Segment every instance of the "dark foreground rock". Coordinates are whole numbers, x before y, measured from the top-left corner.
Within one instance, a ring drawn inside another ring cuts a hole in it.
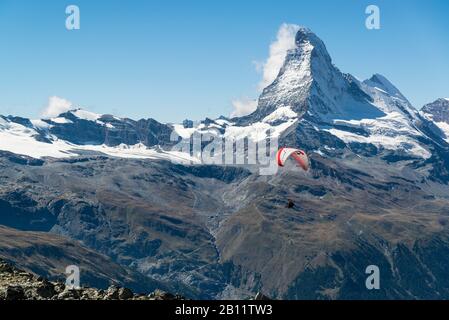
[[[149,294],[138,294],[127,288],[112,286],[105,290],[84,287],[75,289],[67,287],[63,282],[51,282],[46,279],[24,271],[14,267],[7,263],[0,261],[0,300],[7,300],[11,301],[18,300],[185,300],[182,296],[171,294],[160,290],[156,290]]]

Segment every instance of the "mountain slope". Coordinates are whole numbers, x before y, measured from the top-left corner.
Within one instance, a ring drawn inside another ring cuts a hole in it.
[[[423,116],[431,121],[433,121],[440,130],[442,135],[447,142],[449,142],[449,98],[440,98],[433,102],[426,105],[422,108],[421,112]]]
[[[18,268],[0,260],[0,300],[12,301],[25,300],[120,300],[184,300],[182,296],[177,296],[158,290],[148,295],[142,294],[136,294],[127,288],[120,288],[114,285],[111,286],[106,290],[84,287],[74,289],[66,286],[63,281],[52,282],[42,277]]]
[[[0,117],[0,169],[0,223],[21,232],[39,231],[77,240],[90,249],[108,256],[116,264],[164,283],[181,283],[184,296],[204,298],[246,298],[261,290],[274,298],[299,299],[382,299],[449,298],[449,286],[444,267],[449,262],[445,253],[449,248],[449,185],[449,144],[440,123],[444,122],[445,102],[441,101],[418,112],[393,84],[378,73],[363,82],[335,67],[323,42],[307,28],[300,28],[276,80],[262,92],[256,112],[244,117],[229,119],[206,119],[198,123],[162,124],[150,119],[137,121],[96,114],[76,109],[52,119],[34,120],[12,117]],[[301,147],[310,154],[312,170],[304,174],[291,163],[273,175],[261,176],[251,165],[219,166],[202,164],[199,155],[173,151],[172,133],[188,141],[192,135],[205,134],[232,140],[247,138],[259,142],[275,135],[280,145]],[[366,267],[375,264],[381,269],[382,290],[368,291],[365,286]],[[296,204],[293,209],[284,208],[289,198]]]
[[[384,114],[369,103],[371,99],[353,81],[343,74],[334,66],[323,42],[307,28],[301,28],[297,33],[295,41],[296,47],[288,52],[283,66],[276,80],[264,90],[259,100],[259,107],[254,116],[267,115],[280,106],[291,106],[300,117],[306,112],[317,121],[328,122],[336,117],[340,119],[352,119],[356,120],[381,116]]]
[[[54,280],[61,280],[65,282],[65,267],[72,265],[76,265],[80,267],[82,278],[81,280],[84,285],[105,289],[113,284],[118,285],[126,285],[131,288],[140,292],[150,292],[157,289],[166,290],[176,290],[176,286],[171,286],[145,276],[113,262],[109,258],[83,246],[76,241],[52,234],[39,232],[29,232],[0,226],[0,259],[21,266],[26,270]]]

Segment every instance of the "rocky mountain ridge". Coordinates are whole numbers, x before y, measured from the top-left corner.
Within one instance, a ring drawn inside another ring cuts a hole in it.
[[[52,119],[37,120],[9,117],[0,117],[0,223],[8,228],[0,228],[6,240],[16,233],[15,242],[0,245],[0,257],[7,258],[19,252],[17,264],[35,266],[38,258],[46,262],[40,266],[40,273],[54,264],[55,251],[51,243],[65,239],[57,254],[63,257],[73,256],[71,263],[88,266],[99,259],[107,266],[121,266],[124,285],[144,276],[152,282],[144,285],[152,292],[154,283],[173,288],[187,298],[207,299],[248,298],[261,291],[274,298],[295,299],[445,299],[449,297],[449,287],[444,266],[448,264],[446,252],[449,248],[449,146],[441,117],[445,111],[445,102],[418,112],[393,84],[378,74],[362,82],[334,66],[323,42],[307,28],[301,28],[296,37],[294,49],[290,50],[276,80],[262,92],[256,112],[245,117],[209,119],[197,123],[161,124],[151,120],[132,121],[75,109]],[[172,150],[172,134],[188,140],[192,134],[206,134],[225,139],[247,138],[259,142],[276,135],[280,146],[295,146],[306,150],[311,159],[311,170],[303,173],[291,163],[269,176],[260,175],[248,165],[204,165],[197,156]],[[366,266],[379,265],[383,284],[380,290],[368,291],[365,286]],[[38,232],[32,237],[41,239],[38,246],[20,240],[29,236],[29,232]],[[91,249],[91,259],[85,260],[73,253]],[[285,209],[288,198],[296,204],[293,209]],[[70,240],[80,244],[70,250]],[[114,274],[110,269],[105,276],[108,280]],[[193,160],[189,165],[181,160]]]
[[[51,282],[44,278],[17,268],[5,262],[0,260],[0,300],[7,300],[11,301],[20,300],[183,300],[183,297],[174,295],[158,290],[147,295],[133,293],[130,289],[116,286],[111,286],[106,290],[91,288],[73,288],[61,282]]]

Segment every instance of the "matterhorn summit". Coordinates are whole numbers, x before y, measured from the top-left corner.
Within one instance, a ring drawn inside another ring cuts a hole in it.
[[[363,91],[356,78],[344,74],[334,65],[325,45],[321,39],[308,29],[301,27],[298,31],[295,38],[295,48],[288,51],[285,61],[275,81],[265,89],[259,99],[258,108],[254,114],[255,118],[265,116],[281,106],[290,106],[300,117],[306,113],[318,121],[328,122],[333,119],[360,119],[364,117],[374,117],[384,115],[381,111],[371,105],[372,99]]]

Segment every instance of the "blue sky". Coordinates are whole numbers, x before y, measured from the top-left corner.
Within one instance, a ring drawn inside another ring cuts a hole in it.
[[[449,1],[355,0],[276,1],[272,0],[223,1],[163,0],[128,1],[56,0],[0,0],[0,114],[11,114],[37,118],[48,103],[49,96],[63,97],[94,112],[109,113],[134,118],[151,117],[163,122],[229,115],[232,110],[232,101],[243,97],[256,98],[258,94],[257,86],[262,76],[255,68],[255,61],[262,62],[268,58],[270,44],[276,39],[277,32],[282,23],[291,23],[309,27],[325,42],[335,64],[344,72],[348,72],[360,78],[366,78],[377,72],[385,75],[418,107],[437,98],[449,96]],[[71,4],[79,5],[81,13],[81,30],[71,31],[65,29],[65,7]],[[365,8],[370,4],[378,5],[381,11],[381,30],[369,30],[365,28]]]

